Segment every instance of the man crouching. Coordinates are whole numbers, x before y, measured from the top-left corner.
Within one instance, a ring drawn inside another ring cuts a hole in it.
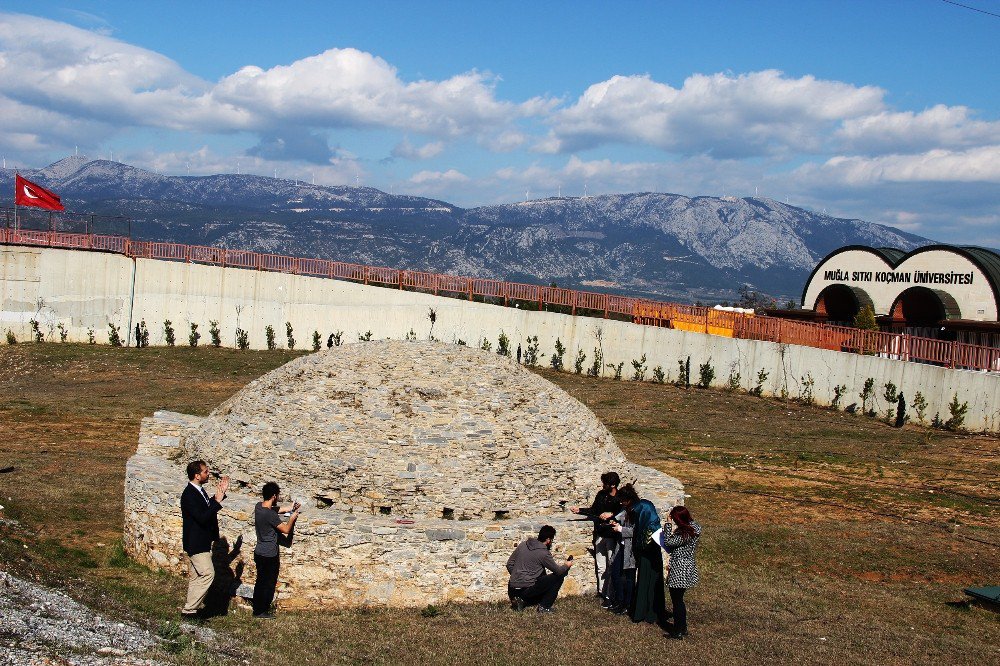
[[[538,604],[537,611],[541,613],[553,613],[553,605],[565,578],[573,564],[573,556],[569,557],[564,565],[556,564],[550,551],[556,532],[553,527],[546,525],[540,529],[537,539],[529,537],[519,544],[509,558],[506,564],[510,577],[508,584],[508,593],[513,609],[520,610],[529,605]],[[546,570],[553,572],[546,574]]]

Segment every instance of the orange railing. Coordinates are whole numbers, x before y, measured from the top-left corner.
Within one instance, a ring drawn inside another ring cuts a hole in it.
[[[874,331],[717,310],[712,308],[653,301],[605,293],[578,291],[562,288],[361,265],[332,261],[165,242],[137,241],[121,236],[0,228],[0,243],[112,252],[132,257],[197,263],[331,278],[402,289],[419,290],[463,299],[486,298],[508,305],[525,303],[540,307],[551,306],[573,314],[626,317],[637,323],[739,338],[789,344],[940,365],[945,367],[1000,372],[1000,348],[933,339],[880,331]]]

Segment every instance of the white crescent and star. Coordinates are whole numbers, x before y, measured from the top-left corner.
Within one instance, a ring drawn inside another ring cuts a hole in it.
[[[24,195],[29,198],[36,199],[41,198],[38,196],[33,194],[30,189],[29,186],[25,185],[23,187]]]

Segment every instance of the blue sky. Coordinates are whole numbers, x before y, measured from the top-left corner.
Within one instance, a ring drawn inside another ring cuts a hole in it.
[[[693,195],[765,196],[829,213],[881,222],[944,241],[1000,246],[1000,18],[939,0],[795,2],[338,3],[34,2],[4,1],[0,17],[0,148],[9,165],[40,167],[75,150],[171,174],[248,172],[334,184],[360,183],[389,191],[435,197],[466,206],[553,196],[653,190]],[[1000,0],[968,0],[965,4],[1000,15]]]

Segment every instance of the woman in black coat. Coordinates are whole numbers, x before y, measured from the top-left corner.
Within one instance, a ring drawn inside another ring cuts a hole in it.
[[[687,635],[687,620],[684,592],[698,584],[700,578],[695,558],[695,554],[702,530],[700,525],[694,521],[688,509],[683,506],[676,506],[670,511],[668,524],[661,534],[661,545],[670,555],[668,567],[667,584],[672,604],[673,624],[667,635],[671,638],[680,639]]]

